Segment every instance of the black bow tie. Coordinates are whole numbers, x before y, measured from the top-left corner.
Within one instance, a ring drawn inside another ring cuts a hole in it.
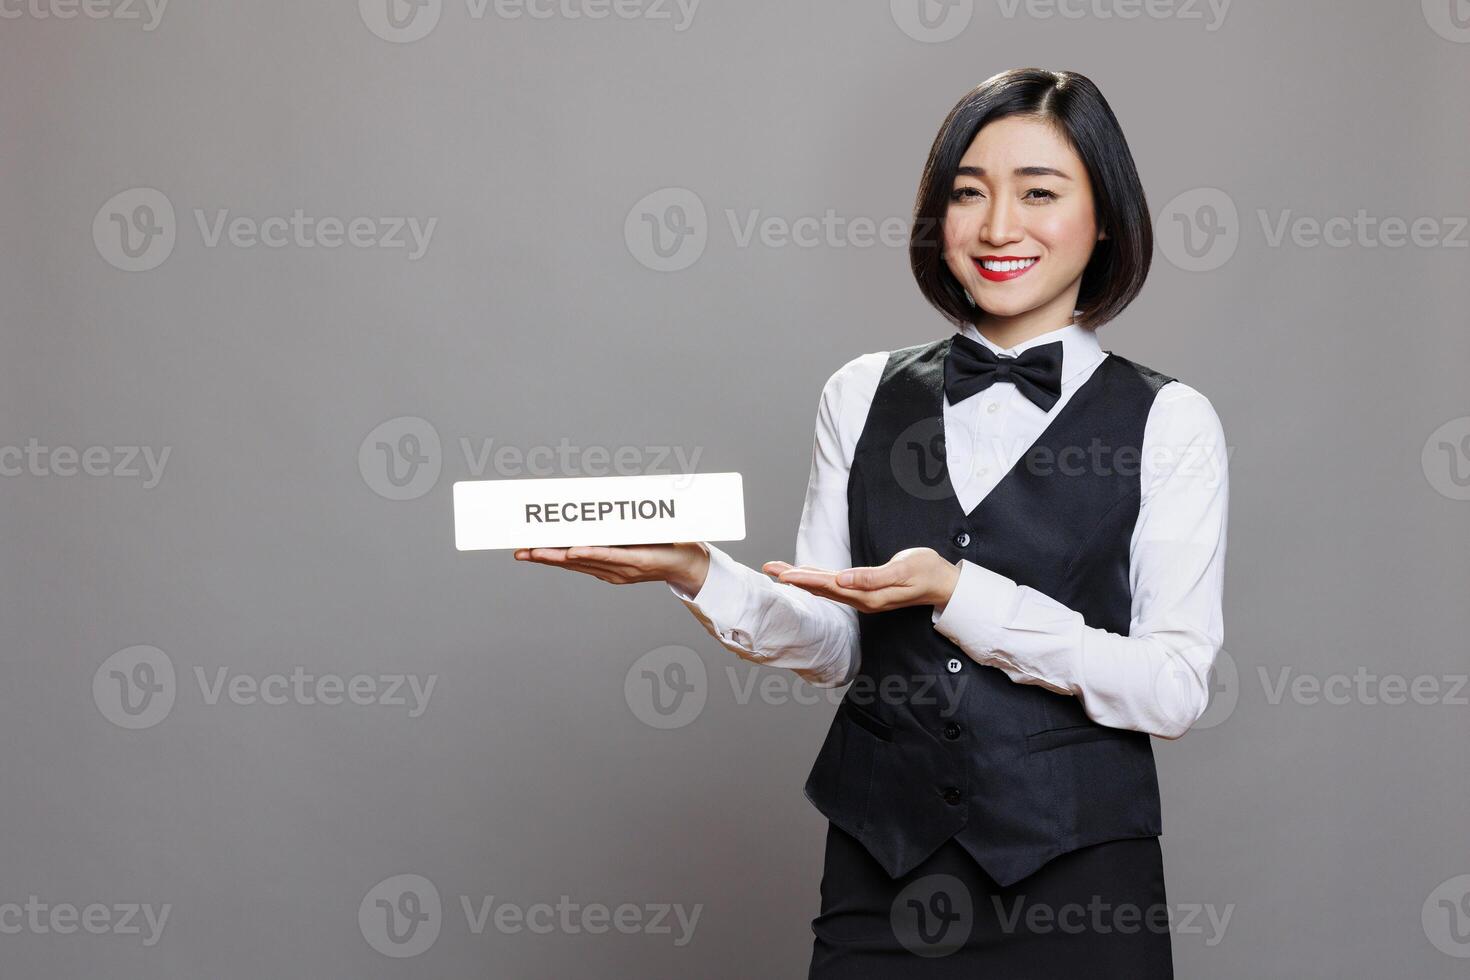
[[[1016,357],[997,355],[981,343],[963,334],[955,334],[944,364],[944,389],[949,402],[952,406],[998,382],[1010,381],[1030,400],[1045,411],[1049,411],[1060,397],[1063,342],[1057,341],[1029,348]]]

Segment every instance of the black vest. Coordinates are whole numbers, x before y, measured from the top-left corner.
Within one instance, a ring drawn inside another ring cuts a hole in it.
[[[1149,734],[1094,723],[1073,696],[1014,682],[999,669],[978,664],[933,626],[931,605],[859,615],[861,668],[839,706],[803,791],[826,818],[861,841],[891,877],[900,877],[954,836],[1000,886],[1012,885],[1058,855],[1095,842],[1161,834],[1159,794]],[[930,547],[951,562],[964,558],[1044,593],[1081,614],[1086,624],[1127,636],[1131,622],[1130,543],[1140,504],[1140,453],[1145,425],[1155,393],[1171,378],[1109,352],[1002,481],[967,515],[961,510],[944,466],[943,369],[951,338],[891,352],[855,449],[847,487],[852,566],[881,566],[904,548]]]

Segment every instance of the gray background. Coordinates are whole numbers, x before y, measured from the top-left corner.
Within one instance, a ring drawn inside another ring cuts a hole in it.
[[[749,537],[725,547],[746,564],[791,557],[822,381],[853,355],[932,340],[950,329],[917,295],[901,246],[738,244],[726,216],[904,218],[936,127],[962,92],[1007,66],[1070,68],[1094,78],[1122,120],[1162,234],[1142,298],[1103,332],[1103,346],[1182,378],[1212,398],[1233,451],[1225,641],[1236,678],[1221,677],[1207,726],[1157,748],[1170,903],[1231,910],[1223,941],[1183,932],[1173,942],[1180,977],[1465,977],[1466,894],[1467,706],[1467,503],[1434,433],[1469,428],[1466,243],[1270,243],[1259,216],[1436,218],[1444,238],[1470,209],[1464,107],[1470,49],[1442,3],[1237,2],[1216,26],[1204,6],[1126,20],[1105,0],[1075,18],[991,1],[950,9],[964,29],[943,42],[911,37],[887,3],[704,2],[683,31],[674,19],[475,16],[458,0],[421,41],[383,40],[354,3],[174,3],[152,31],[136,20],[17,16],[0,20],[0,323],[0,446],[170,448],[162,479],[23,471],[0,478],[4,649],[0,718],[0,903],[172,905],[162,936],[0,932],[0,973],[8,977],[800,977],[809,954],[825,824],[800,793],[834,703],[723,651],[660,584],[624,588],[452,545],[450,483],[472,475],[460,443],[552,447],[678,447],[699,471],[744,473]],[[206,246],[193,211],[265,218],[299,209],[312,216],[439,219],[428,249]],[[260,678],[300,666],[315,674],[437,676],[426,711],[383,705],[207,703],[194,670]],[[691,943],[667,933],[470,931],[459,902],[703,905]],[[358,906],[382,880],[422,874],[443,899],[439,939],[414,959],[381,956],[357,922]],[[91,232],[114,194],[157,188],[176,210],[174,250],[152,271],[120,271]],[[638,658],[670,645],[692,648],[707,669],[704,709],[670,731],[643,722],[624,682]],[[176,672],[172,710],[146,729],[115,725],[92,681],[109,656],[141,644],[163,651]],[[650,269],[636,235],[642,198],[670,187],[691,190],[707,210],[705,251],[679,272]],[[438,479],[402,501],[358,454],[369,433],[423,418],[440,438]],[[1432,704],[1271,696],[1283,670],[1323,682],[1358,672],[1439,679]],[[1188,270],[1171,201],[1217,188],[1239,212],[1204,270]],[[742,703],[738,685],[771,674],[782,688]]]

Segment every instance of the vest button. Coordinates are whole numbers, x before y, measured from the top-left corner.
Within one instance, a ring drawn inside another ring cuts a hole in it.
[[[956,545],[963,548],[968,546],[971,542],[971,538],[968,532],[962,531],[954,536],[953,540]]]
[[[945,738],[951,740],[958,739],[962,731],[962,727],[957,723],[952,722],[945,725],[942,731]]]
[[[962,793],[957,787],[946,787],[943,792],[943,798],[946,803],[950,805],[958,805],[962,800]]]
[[[962,669],[963,663],[957,658],[950,658],[947,663],[947,668],[950,673],[958,673]]]

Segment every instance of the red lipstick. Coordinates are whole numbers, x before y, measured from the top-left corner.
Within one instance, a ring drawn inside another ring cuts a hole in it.
[[[987,255],[973,260],[978,273],[987,281],[1002,282],[1015,279],[1025,274],[1039,262],[1039,257],[1033,256],[1015,256]],[[986,269],[982,263],[983,261],[1000,262],[1030,262],[1028,264],[1004,271]]]

